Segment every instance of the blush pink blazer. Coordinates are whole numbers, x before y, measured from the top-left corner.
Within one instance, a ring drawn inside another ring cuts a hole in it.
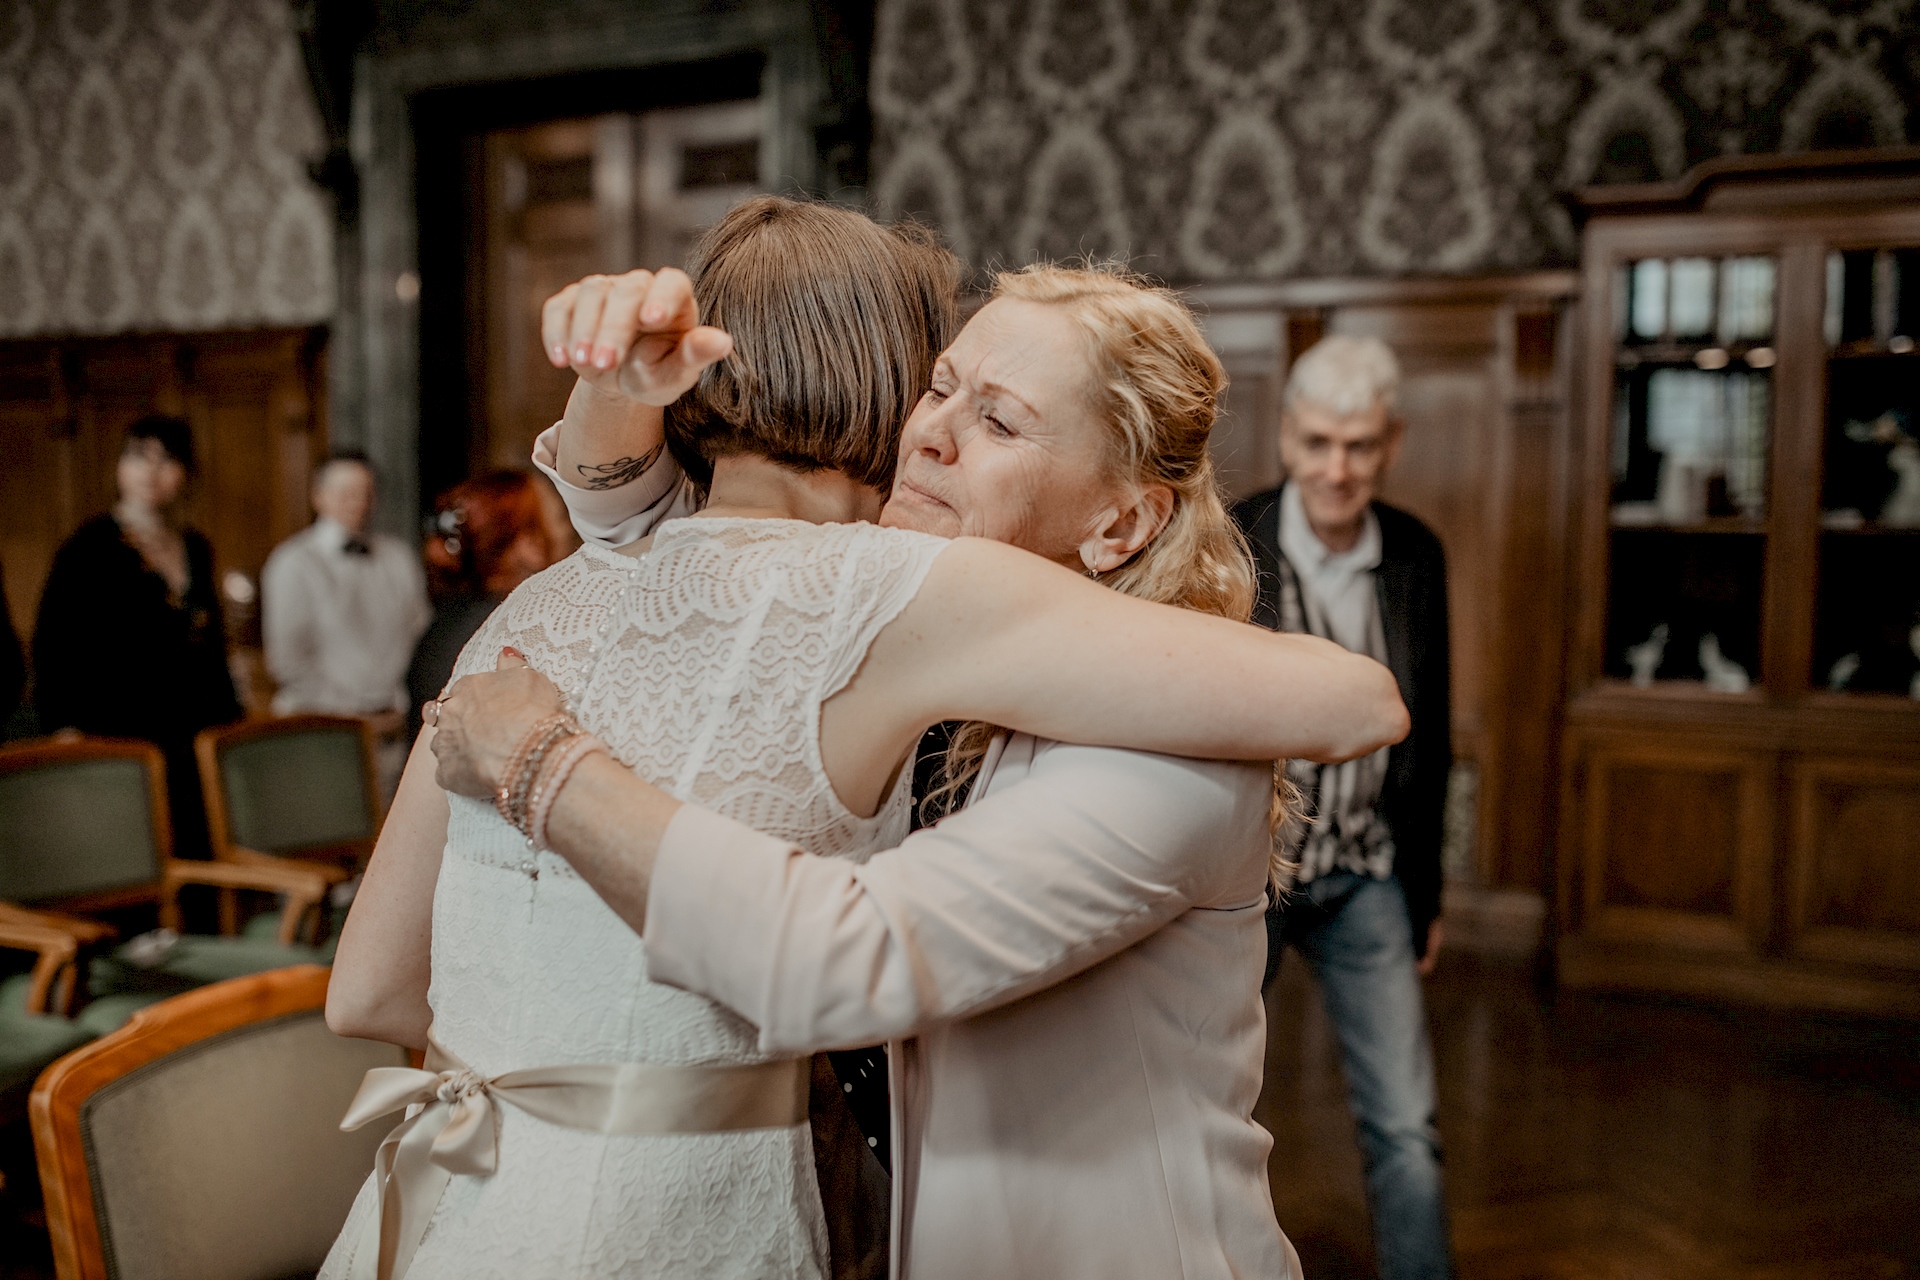
[[[893,1088],[893,1274],[902,1280],[1298,1277],[1298,1262],[1275,1220],[1266,1167],[1272,1138],[1251,1118],[1264,1067],[1263,963],[1271,769],[1262,765],[1204,762],[1043,742],[1020,734],[996,744],[967,809],[863,865],[812,856],[703,809],[685,806],[667,829],[652,882],[645,932],[651,977],[723,1002],[758,1025],[764,1050],[797,1054],[889,1040]]]

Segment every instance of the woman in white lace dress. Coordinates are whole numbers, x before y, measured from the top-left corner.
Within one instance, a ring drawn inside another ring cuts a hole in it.
[[[1346,755],[1371,749],[1400,731],[1404,714],[1385,671],[1332,647],[1125,600],[1011,548],[850,522],[877,515],[902,420],[931,372],[939,270],[924,245],[837,211],[763,200],[731,214],[703,244],[699,289],[707,314],[739,344],[674,411],[712,469],[710,504],[700,517],[670,521],[625,555],[590,546],[525,584],[473,639],[455,674],[486,670],[509,644],[558,684],[581,722],[624,764],[678,796],[818,852],[857,859],[897,842],[907,827],[907,754],[930,721],[977,718],[1045,734],[1211,756]],[[487,805],[433,789],[424,734],[342,944],[336,1029],[435,1047],[439,1106],[455,1117],[431,1197],[397,1174],[383,1191],[369,1180],[323,1276],[818,1276],[830,1267],[803,1109],[792,1106],[798,1074],[759,1050],[757,1030],[717,1004],[650,982],[641,940],[560,858],[535,849]],[[514,1093],[515,1073],[583,1064],[685,1069],[674,1079],[752,1077],[788,1102],[777,1123],[675,1127],[649,1112],[617,1121],[537,1118]],[[356,955],[395,956],[382,904],[431,873],[431,930],[398,946],[430,974],[431,1037],[411,1009],[384,1020],[350,1008]],[[708,330],[654,356],[669,402],[726,339]],[[1195,650],[1213,656],[1196,678]]]

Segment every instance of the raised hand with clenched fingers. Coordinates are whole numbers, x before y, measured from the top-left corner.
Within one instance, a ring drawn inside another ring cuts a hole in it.
[[[704,369],[732,353],[732,338],[720,329],[701,324],[690,280],[680,269],[666,268],[659,271],[635,270],[616,276],[592,275],[561,290],[544,304],[541,341],[550,362],[557,368],[571,368],[583,382],[602,395],[664,408],[693,386]]]

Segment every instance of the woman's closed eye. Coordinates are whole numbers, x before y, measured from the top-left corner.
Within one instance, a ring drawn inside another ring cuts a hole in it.
[[[991,413],[982,415],[988,427],[990,434],[1000,438],[1013,438],[1017,433],[1001,419]]]

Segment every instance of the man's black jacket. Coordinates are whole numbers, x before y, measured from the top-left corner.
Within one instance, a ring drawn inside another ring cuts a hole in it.
[[[1416,516],[1376,501],[1372,506],[1382,537],[1381,562],[1376,572],[1377,594],[1389,664],[1410,714],[1412,727],[1407,739],[1392,747],[1380,805],[1395,841],[1394,873],[1405,892],[1415,954],[1424,956],[1429,926],[1440,910],[1443,816],[1452,757],[1450,727],[1448,611],[1444,553],[1438,538]],[[1259,594],[1252,621],[1270,629],[1278,629],[1281,552],[1279,546],[1279,488],[1247,498],[1236,505],[1232,514],[1251,541],[1258,573]]]

